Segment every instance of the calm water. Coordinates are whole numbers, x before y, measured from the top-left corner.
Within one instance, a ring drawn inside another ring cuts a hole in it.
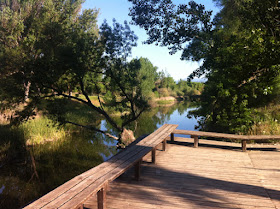
[[[34,200],[79,174],[101,163],[117,152],[115,148],[116,141],[106,138],[99,134],[90,133],[80,130],[62,142],[46,144],[31,148],[20,156],[16,156],[12,164],[2,166],[0,171],[0,208],[19,208]],[[186,117],[189,111],[196,108],[190,103],[184,103],[183,102],[167,107],[156,107],[142,114],[137,121],[130,125],[129,129],[133,130],[136,137],[151,133],[159,127],[166,123],[179,125],[178,129],[189,130],[193,130],[197,122],[195,119],[190,119]],[[110,125],[100,119],[99,126],[103,129],[110,129]]]

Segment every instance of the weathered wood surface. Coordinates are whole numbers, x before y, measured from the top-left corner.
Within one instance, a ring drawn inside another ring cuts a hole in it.
[[[242,135],[228,134],[211,132],[195,131],[183,130],[179,130],[175,129],[173,133],[176,134],[188,135],[195,136],[209,137],[218,138],[222,138],[238,140],[270,140],[268,139],[276,140],[280,140],[280,135]]]
[[[92,169],[76,177],[57,188],[26,207],[26,209],[33,208],[82,208],[85,201],[94,194],[95,194],[99,191],[98,199],[100,208],[105,208],[107,203],[101,203],[103,199],[106,199],[106,185],[111,181],[118,177],[128,169],[137,163],[141,161],[143,156],[144,156],[160,143],[164,141],[167,136],[175,129],[176,129],[177,125],[166,124],[142,140],[124,150],[113,157],[107,161]]]
[[[215,208],[252,208],[265,209],[280,208],[280,152],[276,148],[280,149],[280,145],[248,145],[249,151],[245,153],[240,151],[240,144],[234,143],[204,140],[200,138],[200,148],[195,150],[192,146],[193,139],[175,137],[175,142],[169,142],[166,152],[158,151],[156,164],[150,164],[151,158],[150,154],[144,158],[141,170],[141,181],[135,181],[133,177],[133,172],[127,172],[111,184],[110,190],[107,194],[107,207],[110,209],[153,209],[158,208],[162,209]],[[96,197],[94,197],[84,204],[89,208],[96,208]]]

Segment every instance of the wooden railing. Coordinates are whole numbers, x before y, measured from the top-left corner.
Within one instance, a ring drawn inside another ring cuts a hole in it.
[[[181,130],[175,129],[171,135],[171,141],[174,141],[174,134],[189,135],[194,139],[194,147],[197,148],[199,143],[199,137],[204,137],[221,138],[235,140],[239,140],[241,141],[242,151],[246,152],[246,147],[247,141],[255,141],[260,140],[264,141],[273,140],[280,140],[280,135],[240,135],[228,134],[211,132],[193,131],[185,130]]]
[[[25,209],[54,208],[68,209],[71,208],[84,208],[84,202],[97,193],[97,201],[98,209],[106,209],[106,192],[109,183],[118,177],[132,166],[135,166],[135,178],[140,179],[140,166],[143,158],[147,153],[152,152],[152,162],[154,163],[156,159],[156,148],[161,142],[163,150],[165,150],[166,142],[166,138],[176,129],[178,125],[165,124],[150,135],[141,140],[134,143],[105,162],[79,175],[37,200],[25,207]]]
[[[166,146],[166,141],[169,136],[171,137],[171,141],[174,141],[174,134],[190,135],[194,140],[194,147],[198,147],[199,141],[199,137],[204,137],[223,138],[235,140],[241,140],[242,144],[242,150],[246,152],[246,142],[249,140],[266,140],[271,139],[276,140],[280,140],[280,136],[269,136],[265,135],[259,136],[250,136],[227,134],[209,132],[178,130],[176,129],[178,125],[165,124],[150,135],[141,140],[133,142],[131,145],[111,158],[107,161],[77,176],[25,207],[25,209],[34,209],[59,208],[64,209],[75,208],[84,209],[84,203],[91,197],[97,193],[97,203],[98,209],[106,209],[106,193],[109,183],[118,177],[131,167],[135,165],[135,179],[139,180],[140,176],[140,168],[142,159],[147,153],[151,152],[151,160],[154,164],[156,160],[156,148],[161,142],[163,152]]]

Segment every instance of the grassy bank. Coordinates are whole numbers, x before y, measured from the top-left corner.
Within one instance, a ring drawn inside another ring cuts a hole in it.
[[[256,109],[254,112],[254,123],[251,129],[248,133],[248,134],[253,135],[280,135],[280,105],[278,104],[273,103],[271,104],[261,108]]]
[[[39,114],[33,119],[23,123],[18,126],[10,126],[4,120],[0,127],[0,165],[1,171],[0,182],[0,186],[3,190],[0,200],[0,208],[6,208],[11,205],[15,208],[19,208],[31,201],[41,196],[61,184],[79,174],[103,162],[103,156],[108,156],[115,151],[103,143],[108,139],[100,135],[72,125],[62,125],[53,118],[49,117],[39,110]],[[63,117],[69,120],[84,124],[91,124],[99,127],[101,123],[101,118],[89,108],[77,102],[67,100],[65,104],[56,107],[54,102],[50,105],[54,109],[60,109],[64,110]]]

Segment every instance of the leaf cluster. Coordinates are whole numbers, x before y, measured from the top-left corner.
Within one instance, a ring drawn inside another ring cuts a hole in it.
[[[81,11],[82,0],[65,0],[61,1],[47,0],[18,1],[14,0],[0,4],[1,11],[0,18],[0,98],[2,109],[22,106],[17,115],[20,122],[34,113],[42,101],[54,97],[62,97],[74,100],[92,108],[97,114],[101,114],[120,134],[126,125],[138,118],[143,111],[148,107],[144,88],[140,87],[141,77],[140,67],[133,63],[128,63],[127,58],[130,54],[132,47],[136,46],[137,37],[126,22],[122,25],[114,20],[112,27],[105,21],[99,29],[97,22],[98,10],[90,9]],[[122,113],[123,119],[120,123],[112,118],[112,110],[109,106]],[[95,131],[106,132],[84,124],[77,124],[71,120],[67,122],[89,128]],[[94,104],[90,97],[93,94],[97,95],[100,105]],[[79,93],[73,96],[72,92]],[[83,98],[78,95],[82,94]]]
[[[206,11],[204,7],[192,1],[183,5],[177,5],[170,0],[132,1],[133,5],[130,13],[133,22],[146,30],[149,37],[146,43],[158,43],[169,48],[171,54],[178,50],[182,51],[182,59],[202,62],[201,66],[190,75],[190,79],[204,75],[208,80],[205,86],[205,90],[202,96],[202,105],[200,109],[192,114],[200,118],[200,124],[204,129],[225,132],[247,132],[253,122],[251,112],[254,107],[265,105],[274,98],[280,88],[276,81],[279,76],[279,48],[280,44],[279,29],[279,2],[275,0],[264,1],[260,0],[245,1],[237,0],[215,0],[216,4],[222,9],[213,19],[210,11]]]

